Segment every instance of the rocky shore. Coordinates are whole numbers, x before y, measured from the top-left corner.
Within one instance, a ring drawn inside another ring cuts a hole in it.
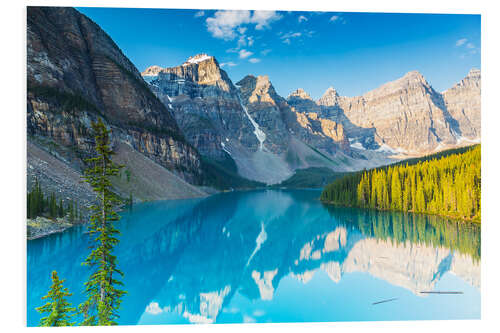
[[[63,218],[58,218],[53,220],[43,217],[38,216],[34,219],[27,219],[27,239],[31,240],[47,236],[51,234],[58,233],[63,231],[75,225],[75,224],[70,223]]]

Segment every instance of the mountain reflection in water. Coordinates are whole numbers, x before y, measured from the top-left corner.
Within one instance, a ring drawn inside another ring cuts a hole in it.
[[[447,221],[439,217],[323,206],[318,200],[320,192],[313,190],[261,190],[257,191],[224,193],[201,199],[148,203],[138,205],[130,212],[125,212],[119,226],[122,233],[116,253],[119,266],[125,274],[125,288],[128,292],[120,310],[119,324],[215,323],[230,322],[266,322],[435,319],[467,319],[480,317],[480,226]],[[81,264],[88,251],[84,226],[49,237],[28,242],[28,326],[37,326],[40,316],[33,308],[42,304],[41,298],[50,287],[49,274],[55,268],[74,294],[70,301],[77,304],[83,300],[82,285],[88,273]],[[456,291],[465,291],[463,295],[428,295],[420,293],[438,288]],[[392,297],[397,300],[376,305],[372,304]]]

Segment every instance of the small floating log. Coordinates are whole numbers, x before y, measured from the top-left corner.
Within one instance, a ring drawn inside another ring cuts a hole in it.
[[[372,303],[372,305],[375,305],[388,302],[397,300],[399,298],[392,298],[388,299]]]
[[[419,293],[426,294],[463,294],[463,292],[461,291],[422,291]]]

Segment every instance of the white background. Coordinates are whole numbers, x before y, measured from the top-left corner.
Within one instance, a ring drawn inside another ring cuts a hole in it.
[[[500,207],[499,179],[500,167],[500,106],[500,74],[499,69],[500,19],[499,6],[493,1],[470,0],[466,1],[432,0],[404,1],[374,0],[358,1],[282,0],[278,1],[254,0],[238,5],[236,1],[210,0],[173,1],[135,0],[111,1],[107,0],[67,1],[11,1],[1,3],[1,50],[1,76],[0,125],[1,204],[0,233],[1,237],[0,288],[0,331],[11,332],[26,330],[26,252],[25,229],[26,169],[26,5],[128,7],[218,9],[303,10],[387,12],[454,13],[473,13],[482,15],[481,65],[482,85],[482,251],[481,259],[482,273],[481,291],[482,303],[482,319],[473,321],[417,321],[395,322],[273,324],[143,326],[134,326],[107,328],[73,328],[80,332],[110,331],[171,332],[232,332],[236,330],[244,332],[286,330],[330,332],[334,330],[344,332],[436,332],[479,332],[500,331],[499,277],[500,255],[499,245]],[[67,331],[72,328],[58,328],[57,332]],[[30,331],[42,330],[31,327]],[[54,330],[44,328],[44,332]]]

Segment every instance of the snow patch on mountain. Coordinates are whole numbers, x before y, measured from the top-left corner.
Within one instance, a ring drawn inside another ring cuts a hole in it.
[[[206,54],[199,54],[188,58],[188,60],[182,65],[185,66],[191,64],[196,64],[206,60],[208,60],[212,58],[213,57]]]
[[[259,126],[255,121],[250,115],[247,109],[243,104],[240,97],[238,96],[240,103],[240,104],[244,111],[246,115],[252,124],[254,128],[254,133],[256,137],[259,142],[259,150],[264,150],[264,148],[263,144],[266,139],[266,134],[261,130]]]

